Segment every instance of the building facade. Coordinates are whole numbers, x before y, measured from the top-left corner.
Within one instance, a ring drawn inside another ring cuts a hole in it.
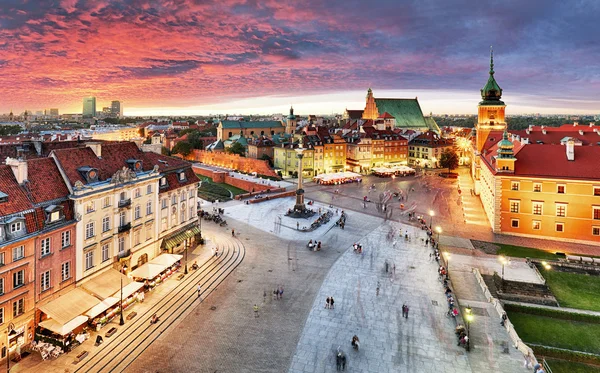
[[[414,138],[408,145],[408,164],[412,166],[428,168],[436,168],[440,167],[439,163],[441,155],[444,151],[454,149],[454,140],[451,138],[443,138],[433,131],[427,131]]]
[[[83,117],[91,118],[96,116],[96,98],[94,97],[85,97],[83,100],[83,109],[82,113]]]

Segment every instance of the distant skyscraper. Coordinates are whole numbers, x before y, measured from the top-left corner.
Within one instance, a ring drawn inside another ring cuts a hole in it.
[[[82,113],[84,117],[92,117],[96,116],[96,98],[94,97],[87,97],[83,99],[83,111]]]
[[[57,108],[50,108],[49,111],[49,115],[52,116],[59,116],[59,109]]]
[[[122,105],[120,101],[112,101],[111,104],[111,113],[112,115],[117,117],[120,118],[123,116],[123,109]]]

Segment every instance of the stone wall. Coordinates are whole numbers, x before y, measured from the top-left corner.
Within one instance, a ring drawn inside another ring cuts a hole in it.
[[[272,191],[279,190],[285,188],[279,188],[271,186],[267,184],[263,184],[255,182],[249,180],[245,180],[229,176],[229,173],[224,171],[217,171],[193,165],[192,168],[195,173],[204,176],[209,177],[216,183],[225,183],[246,191],[251,192],[268,191],[268,190]]]
[[[541,284],[503,280],[497,274],[493,274],[493,281],[497,290],[497,294],[500,299],[507,300],[530,303],[541,304],[551,306],[560,306],[547,285]]]
[[[230,154],[222,152],[210,152],[202,150],[193,150],[191,154],[185,158],[188,160],[200,162],[209,165],[223,167],[240,171],[241,172],[250,174],[255,172],[259,175],[261,175],[278,178],[278,175],[272,170],[267,161],[243,157],[236,154]]]

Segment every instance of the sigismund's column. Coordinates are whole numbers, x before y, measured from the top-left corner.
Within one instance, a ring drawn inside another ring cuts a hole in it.
[[[303,159],[303,152],[306,150],[302,147],[301,143],[300,146],[295,150],[297,154],[297,158],[299,159],[298,170],[298,182],[296,194],[296,203],[293,210],[304,211],[306,208],[304,202],[304,191],[302,188],[302,181]]]

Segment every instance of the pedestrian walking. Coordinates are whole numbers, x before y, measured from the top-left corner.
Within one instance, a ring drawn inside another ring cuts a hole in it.
[[[254,306],[254,312],[255,318],[258,318],[259,316],[259,309],[256,303]]]
[[[235,237],[235,232],[233,228],[232,231],[232,237]]]
[[[197,287],[197,294],[199,298],[201,297],[201,293],[202,289],[201,288],[201,284],[199,283]]]
[[[330,308],[330,301],[331,301],[330,297],[327,297],[326,302],[325,308],[328,309]]]
[[[297,222],[297,230],[299,230],[299,222]]]
[[[380,287],[380,283],[378,280],[376,289],[376,293],[377,297],[379,295]]]
[[[284,291],[283,286],[280,286],[279,289],[279,298],[282,299],[283,297],[283,293]]]
[[[392,272],[395,276],[395,273],[396,267],[394,262],[392,269]]]
[[[408,318],[409,310],[409,308],[406,304],[405,306],[405,318]]]
[[[334,298],[332,297],[330,297],[330,308],[332,309],[336,308],[334,306]]]

